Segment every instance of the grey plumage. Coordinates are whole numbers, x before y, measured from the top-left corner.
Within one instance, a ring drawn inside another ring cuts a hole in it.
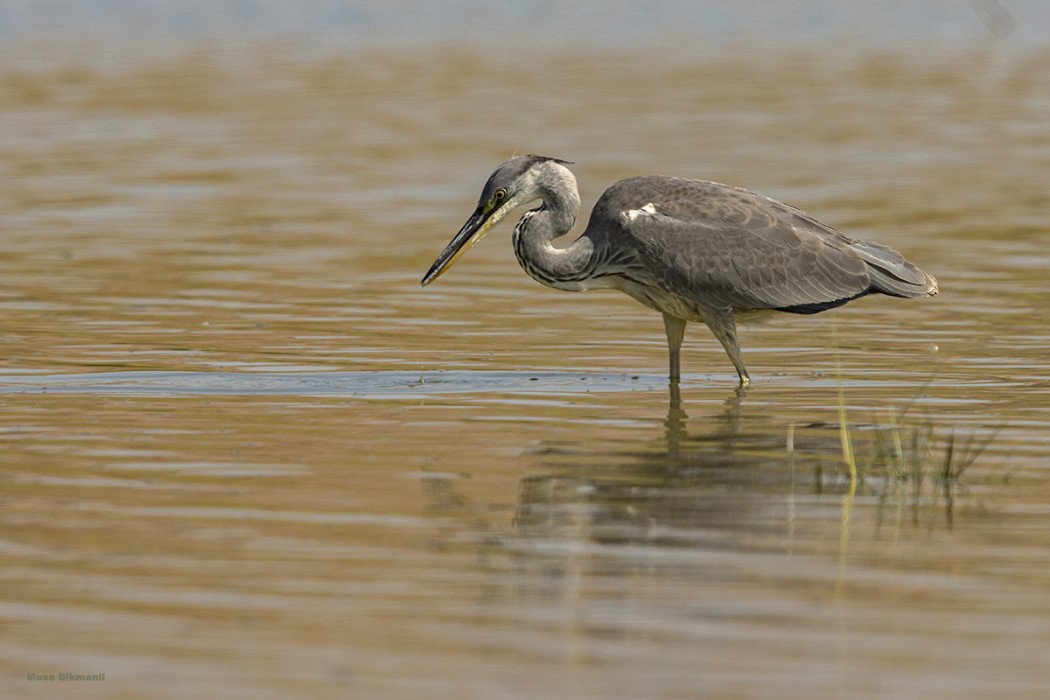
[[[937,281],[892,249],[877,243],[853,240],[790,205],[742,189],[711,182],[659,176],[634,177],[615,183],[598,199],[583,234],[567,248],[556,248],[551,242],[571,229],[581,206],[575,179],[563,160],[531,155],[512,158],[499,166],[486,183],[476,211],[431,267],[421,284],[428,285],[513,208],[540,199],[541,207],[527,211],[513,232],[513,246],[519,262],[529,275],[547,286],[573,291],[614,287],[663,314],[670,348],[670,377],[678,381],[680,349],[686,321],[704,321],[726,349],[745,387],[749,381],[735,334],[736,317],[766,310],[810,314],[836,307],[873,292],[912,299],[937,294]]]

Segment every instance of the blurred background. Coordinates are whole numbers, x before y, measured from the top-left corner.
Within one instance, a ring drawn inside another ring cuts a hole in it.
[[[386,315],[399,347],[381,362],[418,364],[399,322],[417,330],[421,303],[431,317],[464,287],[445,285],[422,297],[412,284],[468,214],[489,171],[513,153],[535,152],[575,161],[585,211],[615,179],[638,174],[673,174],[732,183],[790,202],[857,236],[894,245],[949,278],[960,267],[994,277],[1045,218],[1047,194],[1039,175],[1047,164],[1046,7],[1036,0],[951,2],[586,3],[522,2],[71,2],[0,2],[0,172],[9,313],[34,300],[20,326],[39,324],[40,303],[74,311],[47,346],[75,367],[91,361],[83,354],[107,336],[111,352],[129,331],[150,345],[157,333],[197,331],[212,303],[259,304],[263,314],[286,295],[257,284],[263,278],[304,289],[340,321]],[[514,268],[509,246],[491,243],[472,252],[474,279],[491,291],[480,304],[501,289],[547,298]],[[937,236],[950,230],[952,243],[1003,227],[1000,259],[989,259],[982,245],[946,245]],[[46,363],[38,343],[7,337],[11,365]],[[222,352],[189,339],[185,354],[150,346],[170,366]],[[105,311],[79,336],[90,297]],[[153,323],[158,313],[190,321],[183,327]],[[265,338],[269,349],[299,345],[294,338]],[[248,342],[239,362],[264,362]],[[57,273],[61,259],[62,283],[19,270]],[[317,282],[338,293],[328,305]],[[359,290],[371,301],[346,307]],[[125,366],[141,365],[132,353],[117,360]],[[366,272],[387,275],[362,284]],[[570,310],[579,298],[555,301]],[[386,344],[373,335],[360,344]]]
[[[761,2],[738,5],[701,1],[686,7],[674,2],[580,2],[569,8],[554,2],[468,2],[430,3],[317,0],[293,4],[272,0],[189,0],[185,2],[108,0],[77,1],[69,0],[6,0],[2,7],[3,33],[6,38],[192,40],[200,39],[298,37],[311,43],[328,40],[377,46],[429,43],[481,43],[488,48],[511,40],[536,46],[567,45],[595,49],[627,46],[675,44],[677,50],[693,55],[747,42],[780,48],[794,44],[847,45],[860,49],[968,47],[994,39],[1008,39],[1011,43],[1029,46],[1046,42],[1040,23],[1046,8],[1035,0],[973,0],[952,3],[891,0],[874,7],[862,3],[798,0],[783,3]]]
[[[668,2],[221,0],[0,0],[0,694],[4,697],[480,697],[1043,697],[1050,684],[1046,513],[1050,511],[1050,358],[1046,305],[1050,202],[1050,7],[1044,0]],[[659,316],[618,294],[568,295],[539,287],[516,266],[505,224],[425,291],[418,280],[473,209],[485,179],[509,155],[533,152],[574,161],[585,212],[612,181],[645,172],[723,181],[787,201],[851,235],[892,245],[941,281],[935,300],[862,299],[827,315],[782,319],[742,332],[754,389],[741,400],[732,367],[704,327],[690,326],[683,355],[683,412],[667,405],[665,336]],[[863,478],[849,482],[841,432],[854,435]],[[106,677],[67,683],[29,678],[64,673]]]

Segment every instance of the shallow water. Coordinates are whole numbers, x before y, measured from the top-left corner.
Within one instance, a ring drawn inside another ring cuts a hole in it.
[[[189,42],[151,56],[94,61],[77,46],[48,58],[14,52],[0,71],[0,260],[0,466],[3,472],[0,601],[4,697],[116,697],[758,697],[1041,697],[1050,683],[1050,528],[1050,366],[1045,312],[1050,151],[1049,54],[1040,51],[848,52],[835,62],[809,49],[694,56],[570,49],[524,63],[446,47],[336,53],[296,43],[250,41],[234,46]],[[515,149],[574,159],[586,208],[612,180],[647,171],[730,181],[791,202],[851,234],[888,243],[940,278],[942,295],[920,303],[872,297],[820,316],[779,318],[741,333],[754,388],[738,398],[733,368],[704,327],[688,328],[680,411],[668,403],[661,319],[617,293],[565,294],[538,287],[516,267],[504,226],[425,291],[418,279],[468,214],[489,171]],[[105,674],[105,681],[29,681],[28,674]],[[851,488],[840,427],[846,425],[860,475]]]

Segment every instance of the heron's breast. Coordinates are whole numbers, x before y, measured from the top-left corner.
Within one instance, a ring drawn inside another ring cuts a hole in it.
[[[704,309],[691,300],[680,296],[655,284],[646,284],[627,277],[613,277],[614,283],[607,286],[620,290],[651,309],[693,322],[706,322]],[[737,321],[746,325],[754,325],[764,323],[778,312],[771,309],[733,309],[733,315]]]
[[[693,302],[665,289],[657,284],[649,284],[627,277],[616,276],[608,279],[614,281],[609,286],[620,290],[644,305],[650,308],[675,317],[697,322],[704,322],[702,310]]]

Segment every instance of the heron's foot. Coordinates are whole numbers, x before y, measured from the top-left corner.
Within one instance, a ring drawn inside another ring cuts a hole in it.
[[[746,394],[750,385],[750,379],[748,375],[742,374],[740,377],[739,383],[735,391],[735,394],[738,399],[743,398]]]
[[[677,379],[670,379],[668,387],[669,393],[669,407],[672,409],[678,409],[681,405],[681,393],[680,384]]]

